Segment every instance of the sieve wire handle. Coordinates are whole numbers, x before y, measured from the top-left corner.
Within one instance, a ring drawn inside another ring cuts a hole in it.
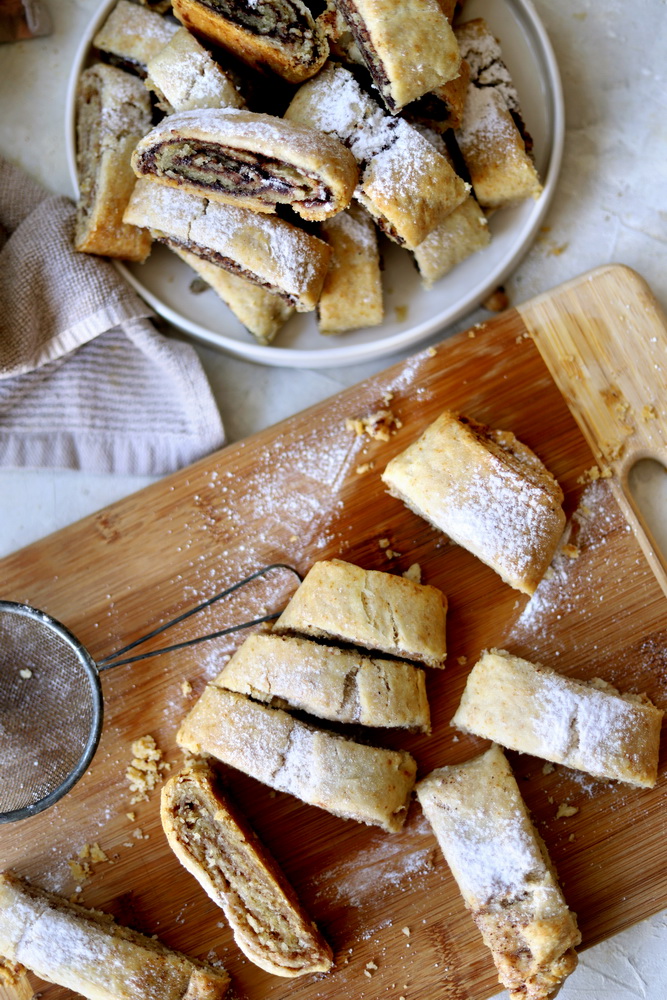
[[[276,563],[264,567],[196,606],[135,640],[131,643],[98,661],[97,666],[99,671],[149,658],[168,652],[174,651],[216,638],[278,618],[282,612],[277,612],[249,621],[165,647],[129,657],[118,659],[131,650],[229,595],[258,578],[274,570],[282,569],[293,573],[301,583],[301,574],[294,568],[286,564]]]

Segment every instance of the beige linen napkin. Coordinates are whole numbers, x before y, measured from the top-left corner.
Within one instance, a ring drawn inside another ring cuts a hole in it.
[[[194,347],[160,335],[150,319],[153,314],[107,260],[73,251],[74,208],[67,198],[51,195],[19,169],[0,156],[0,466],[69,467],[98,472],[163,475],[192,462],[224,444],[222,420]]]

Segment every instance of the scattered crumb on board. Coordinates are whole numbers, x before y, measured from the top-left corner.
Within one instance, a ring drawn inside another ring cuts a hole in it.
[[[162,751],[158,748],[154,738],[150,734],[140,738],[132,743],[132,752],[133,758],[126,771],[126,777],[130,790],[133,794],[129,801],[131,805],[148,800],[149,793],[153,791],[161,777],[163,771],[169,766],[162,761]]]

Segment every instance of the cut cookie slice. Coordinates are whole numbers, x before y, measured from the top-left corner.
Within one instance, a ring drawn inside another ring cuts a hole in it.
[[[399,831],[404,823],[416,774],[416,763],[408,752],[387,750],[363,745],[303,723],[282,710],[265,707],[237,693],[209,684],[182,724],[177,735],[177,744],[196,755],[209,754],[277,790],[289,793],[309,804],[318,806],[338,816],[381,827],[389,832]]]
[[[502,985],[506,987],[512,1000],[548,1000],[578,964],[574,948],[581,940],[575,917],[566,904],[545,846],[531,822],[510,767],[499,747],[493,747],[484,754],[465,763],[436,769],[417,784],[417,796],[466,903],[491,953]]]
[[[134,188],[135,178],[131,166],[132,151],[137,142],[150,126],[151,118],[149,94],[137,78],[117,68],[99,63],[84,70],[79,81],[76,99],[77,167],[79,190],[75,227],[74,246],[77,251],[141,262],[149,255],[152,241],[149,232],[123,222],[123,215]]]
[[[562,508],[563,494],[558,483],[536,455],[510,432],[490,428],[470,418],[445,411],[422,435],[417,441],[389,462],[382,476],[390,493],[491,567],[511,586],[532,595],[552,558],[566,524]]]
[[[179,189],[160,184],[149,178],[142,178],[137,182],[124,217],[125,222],[148,229],[156,239],[175,249],[185,250],[280,295],[300,312],[315,309],[324,282],[331,251],[323,241],[273,215],[260,214],[246,208],[217,203]]]
[[[345,723],[356,723],[372,727],[406,728],[430,732],[430,718],[423,671],[407,663],[364,656],[357,652],[321,644],[297,637],[259,634],[249,636],[234,654],[214,683],[264,702],[283,700],[291,707],[303,710],[319,718]]]
[[[435,587],[419,584],[403,577],[367,569],[337,559],[315,563],[275,624],[273,629],[277,634],[297,633],[327,640],[340,640],[364,648],[419,662],[432,667],[443,667],[446,656],[445,626],[448,598]]]
[[[484,20],[480,18],[461,24],[456,31],[462,55],[470,66],[470,77],[461,124],[456,132],[456,138],[471,179],[476,198],[484,208],[498,208],[529,197],[537,198],[543,190],[531,156],[532,140],[523,122],[517,94],[502,56],[499,44],[488,29]]]
[[[119,0],[94,38],[93,45],[99,50],[104,52],[122,68],[130,69],[142,77],[146,76],[148,62],[168,43],[178,29],[177,24],[153,11],[127,0]]]
[[[330,64],[314,79],[299,88],[286,113],[287,118],[335,136],[350,149],[359,166],[360,177],[355,196],[392,240],[413,250],[468,195],[469,187],[455,172],[445,158],[407,121],[388,115],[360,86],[351,72],[343,66]]]
[[[167,44],[147,62],[146,86],[156,94],[158,106],[168,114],[201,108],[244,107],[245,102],[231,78],[187,29],[179,28]]]
[[[305,220],[321,221],[349,206],[358,177],[358,170],[353,156],[336,138],[306,126],[269,115],[231,108],[207,108],[170,115],[138,143],[132,158],[133,169],[138,177],[147,176],[163,184],[218,201],[264,213],[274,213],[279,204],[288,205]]]
[[[224,970],[187,957],[168,948],[155,939],[116,923],[110,915],[82,907],[61,897],[34,887],[11,872],[0,872],[0,954],[8,960],[20,963],[45,981],[57,984],[92,1000],[146,1000],[150,997],[158,997],[162,1000],[221,1000],[229,987],[229,978]]]
[[[347,210],[322,223],[320,231],[322,237],[332,249],[332,256],[318,305],[318,323],[320,332],[324,334],[339,334],[352,329],[371,327],[382,322],[384,315],[380,261],[376,228],[368,213],[359,204],[352,204]]]
[[[255,69],[262,70],[268,69],[292,83],[298,83],[315,74],[328,58],[329,50],[325,29],[319,18],[314,18],[309,9],[301,0],[257,0],[241,3],[236,0],[173,0],[173,12],[186,28],[208,40],[211,44],[223,47]]]
[[[437,0],[383,0],[335,0],[335,6],[347,22],[374,82],[389,110],[394,114],[414,100],[457,77],[460,60],[457,41],[450,25]]]
[[[612,686],[601,680],[586,682],[561,675],[545,667],[512,655],[505,651],[492,649],[484,652],[470,674],[458,709],[452,721],[458,728],[495,741],[508,748],[535,755],[602,778],[609,778],[644,787],[654,787],[657,778],[660,732],[663,713],[644,695],[622,695]]]
[[[177,246],[171,246],[172,250],[209,285],[259,343],[263,345],[269,345],[287,321],[294,313],[294,307],[286,302],[279,294],[270,291],[252,282]]]
[[[163,787],[161,795],[161,821],[169,844],[181,863],[198,881],[213,901],[222,908],[234,934],[237,945],[252,962],[272,974],[290,978],[329,970],[332,964],[332,951],[303,909],[296,894],[273,858],[261,843],[246,821],[223,793],[210,766],[204,762],[196,762],[172,777]]]

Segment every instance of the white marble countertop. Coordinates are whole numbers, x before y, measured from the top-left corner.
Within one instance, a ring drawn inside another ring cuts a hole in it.
[[[665,91],[667,40],[667,5],[664,0],[640,0],[630,8],[620,0],[610,0],[602,5],[586,0],[535,0],[535,6],[550,36],[562,74],[566,108],[565,153],[560,181],[542,233],[506,285],[512,303],[518,303],[593,267],[614,261],[629,265],[644,276],[663,305],[667,307],[667,114]],[[69,72],[80,35],[98,6],[99,0],[48,0],[55,26],[52,37],[0,47],[0,152],[19,163],[54,191],[71,194],[64,145],[65,96]],[[321,371],[272,368],[246,363],[200,345],[196,346],[214,390],[230,441],[242,438],[336,392],[399,360],[399,356],[357,366]],[[148,480],[134,477],[99,476],[73,471],[0,469],[0,555],[6,554],[147,484]],[[623,1000],[667,997],[667,910],[582,954],[579,969],[562,988],[561,1000]],[[433,342],[488,315],[478,310],[451,329],[433,336]]]

